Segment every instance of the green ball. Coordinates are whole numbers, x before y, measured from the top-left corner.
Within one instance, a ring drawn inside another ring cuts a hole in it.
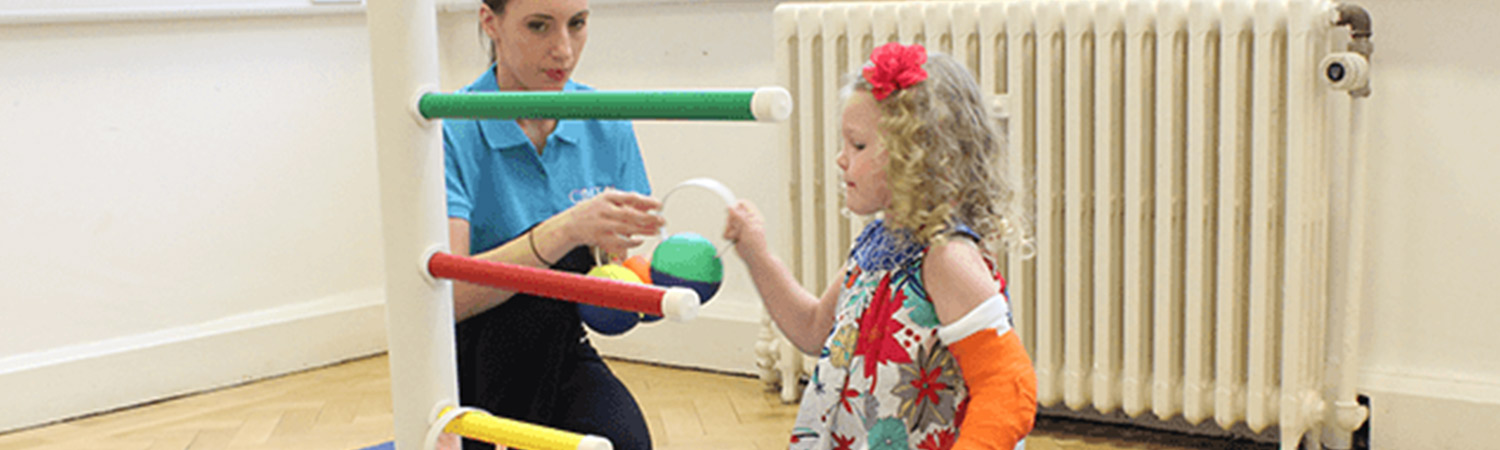
[[[685,232],[672,235],[663,241],[655,248],[650,261],[652,271],[668,274],[679,279],[709,283],[718,283],[722,281],[723,273],[723,262],[717,255],[717,249],[709,240],[695,233]]]
[[[650,276],[654,284],[666,287],[681,287],[693,289],[698,296],[700,301],[706,303],[715,295],[721,286],[723,268],[722,261],[717,255],[717,248],[705,238],[697,234],[685,232],[673,235],[658,245],[653,254],[650,264]]]

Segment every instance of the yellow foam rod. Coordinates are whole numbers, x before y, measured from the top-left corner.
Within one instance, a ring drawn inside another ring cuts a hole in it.
[[[578,434],[491,415],[480,412],[468,412],[458,417],[444,427],[444,431],[466,437],[518,449],[529,450],[612,450],[612,444],[606,439],[598,436]]]

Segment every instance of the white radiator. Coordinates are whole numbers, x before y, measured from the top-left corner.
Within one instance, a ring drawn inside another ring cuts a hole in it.
[[[1006,255],[1004,265],[1016,326],[1035,363],[1041,405],[1170,418],[1180,415],[1194,425],[1211,419],[1226,429],[1242,422],[1255,431],[1277,426],[1285,448],[1294,448],[1302,438],[1343,449],[1365,415],[1352,396],[1353,344],[1357,323],[1358,265],[1350,263],[1350,226],[1359,230],[1358,211],[1344,207],[1358,135],[1358,101],[1323,82],[1323,60],[1349,42],[1349,30],[1334,25],[1339,5],[1323,0],[1009,0],[956,2],[799,3],[777,6],[775,46],[781,84],[790,87],[798,108],[786,128],[791,162],[792,270],[813,293],[823,291],[863,222],[842,217],[835,154],[839,147],[838,82],[863,63],[872,47],[887,42],[919,43],[965,62],[1007,112],[1011,174],[1035,215],[1035,258]],[[794,380],[805,363],[768,325],[759,348],[766,381]],[[783,383],[784,399],[796,399],[795,383]]]

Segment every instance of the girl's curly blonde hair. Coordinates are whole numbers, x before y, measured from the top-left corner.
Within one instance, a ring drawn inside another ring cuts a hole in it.
[[[924,245],[941,244],[956,225],[965,225],[981,236],[987,249],[996,255],[1001,246],[1026,254],[1030,246],[1028,234],[1030,219],[1021,207],[1004,167],[1007,162],[1002,119],[991,112],[977,83],[967,69],[949,55],[931,52],[922,67],[929,73],[926,80],[896,91],[877,103],[882,115],[877,127],[887,156],[886,177],[893,198],[884,217],[893,228],[908,230]],[[857,73],[844,88],[846,98],[855,90],[870,92],[873,86]]]

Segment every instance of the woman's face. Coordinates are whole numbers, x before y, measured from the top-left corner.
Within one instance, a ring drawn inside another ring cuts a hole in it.
[[[887,154],[879,138],[878,123],[881,113],[873,96],[868,92],[856,91],[846,103],[842,116],[842,145],[836,160],[843,176],[846,206],[856,214],[866,215],[881,211],[890,204],[891,196],[886,179]]]
[[[502,12],[491,11],[486,5],[481,7],[481,25],[493,43],[497,65],[496,75],[500,90],[561,90],[571,75],[579,59],[587,37],[588,0],[509,0]]]

